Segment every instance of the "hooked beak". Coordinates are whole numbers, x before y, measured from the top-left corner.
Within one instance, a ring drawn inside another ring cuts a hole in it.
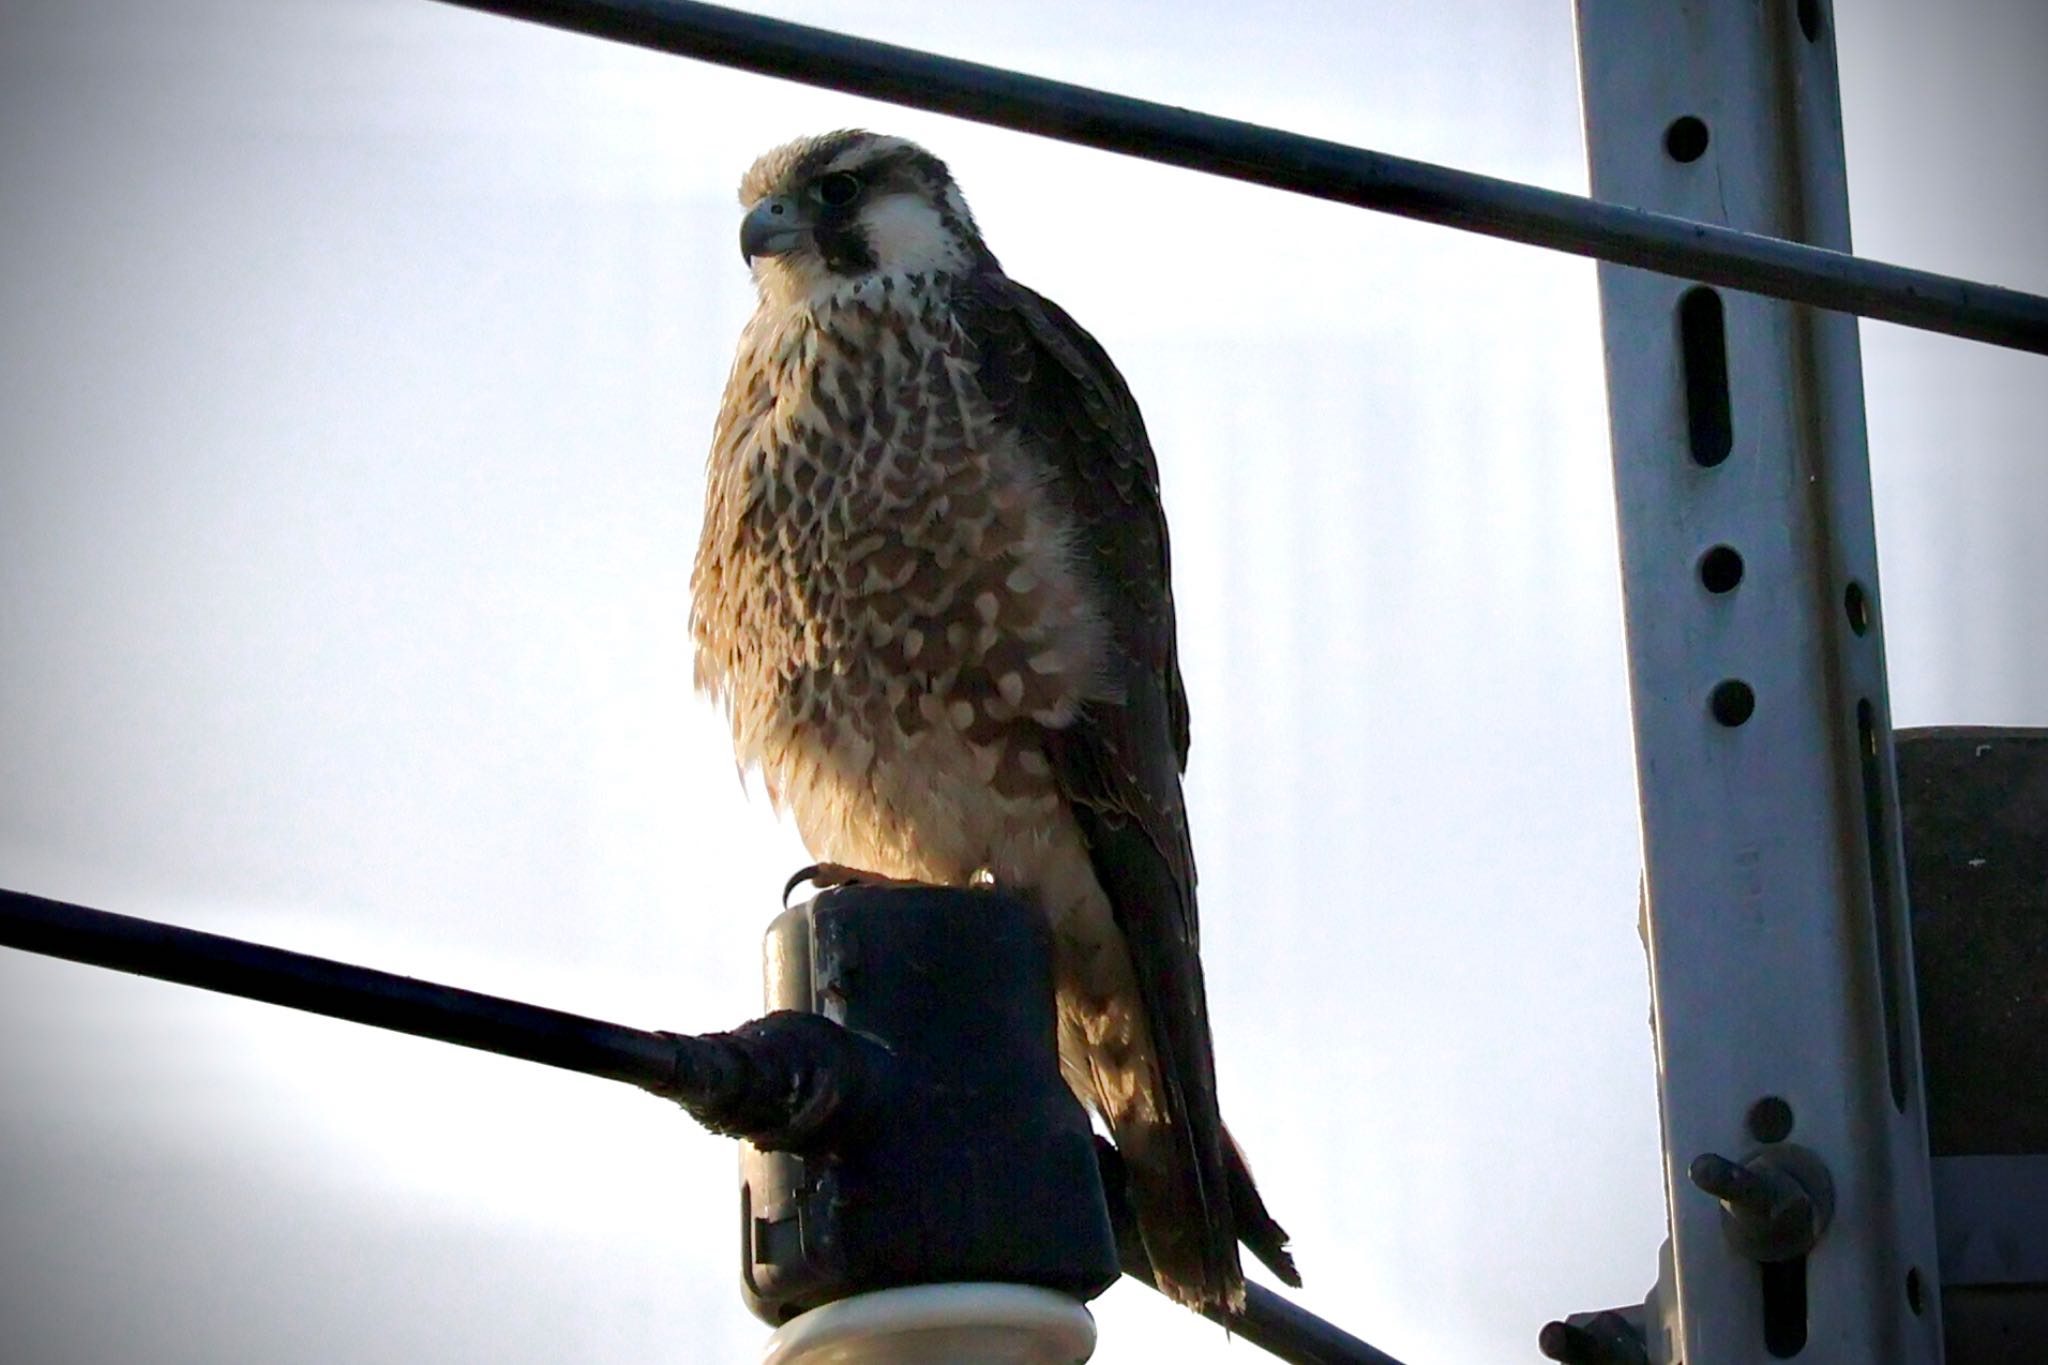
[[[757,257],[782,255],[796,249],[810,234],[811,224],[794,197],[774,196],[758,202],[743,218],[740,234],[740,247],[743,258],[750,262]]]

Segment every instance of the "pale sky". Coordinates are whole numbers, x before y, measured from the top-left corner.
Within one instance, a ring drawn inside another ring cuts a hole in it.
[[[1056,298],[1104,341],[1143,404],[1163,468],[1195,738],[1189,781],[1224,1108],[1297,1248],[1308,1306],[1415,1365],[1527,1361],[1545,1319],[1642,1297],[1663,1231],[1646,975],[1636,931],[1636,821],[1593,267],[1589,263],[408,0],[187,0],[177,6],[0,2],[0,883],[651,1027],[708,1031],[759,1012],[759,937],[802,850],[735,778],[721,718],[689,692],[686,587],[711,418],[749,295],[732,189],[753,155],[793,135],[855,124],[913,136],[948,160],[1009,272]],[[737,1362],[767,1338],[736,1292],[734,1151],[658,1101],[606,1083],[75,966],[0,953],[0,1310],[11,1362]],[[974,6],[817,0],[772,7],[789,17],[1576,192],[1585,190],[1570,15],[1565,3]],[[2043,360],[1871,323],[1862,329],[1896,721],[2048,725],[2048,476],[2038,430]],[[1856,244],[1867,255],[2048,293],[2043,194],[2048,12],[2027,0],[1842,4],[1839,33]],[[1096,1303],[1103,1365],[1264,1359],[1128,1281]]]

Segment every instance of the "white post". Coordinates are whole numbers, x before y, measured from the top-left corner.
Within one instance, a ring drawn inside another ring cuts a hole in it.
[[[943,1284],[905,1287],[856,1295],[806,1312],[775,1331],[764,1353],[762,1365],[1083,1365],[1093,1353],[1096,1337],[1092,1316],[1078,1300],[1054,1291],[1009,1284]]]
[[[1942,1355],[1934,1235],[1855,319],[1606,264],[1599,268],[1645,851],[1646,907],[1671,1235],[1669,1279],[1651,1298],[1650,1359],[1700,1365],[1796,1358],[1804,1365],[1937,1365]],[[1831,7],[1819,0],[1577,0],[1581,75],[1594,197],[1846,251],[1850,246]]]

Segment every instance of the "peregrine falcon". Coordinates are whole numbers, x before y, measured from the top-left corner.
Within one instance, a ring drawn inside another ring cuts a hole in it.
[[[1100,345],[1058,306],[1005,276],[942,161],[902,138],[845,131],[799,140],[765,154],[743,177],[741,243],[760,303],[742,333],[709,453],[705,519],[691,586],[698,684],[727,708],[741,765],[756,767],[816,858],[883,878],[1010,890],[1042,908],[1055,932],[1061,1064],[1072,1089],[1101,1116],[1125,1161],[1130,1199],[1160,1288],[1197,1309],[1242,1306],[1241,1241],[1287,1283],[1299,1283],[1284,1243],[1219,1115],[1197,927],[1195,871],[1180,782],[1189,742],[1155,459],[1133,396]]]

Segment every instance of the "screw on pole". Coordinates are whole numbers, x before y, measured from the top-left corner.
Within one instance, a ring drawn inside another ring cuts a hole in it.
[[[1688,1177],[1697,1188],[1721,1201],[1724,1233],[1733,1249],[1750,1260],[1766,1263],[1789,1261],[1808,1253],[1824,1233],[1833,1212],[1833,1184],[1824,1164],[1814,1154],[1788,1144],[1775,1144],[1740,1164],[1714,1153],[1701,1154],[1689,1166]]]
[[[1547,1324],[1539,1334],[1539,1349],[1546,1358],[1564,1365],[1651,1365],[1639,1327],[1620,1311],[1605,1310]]]

